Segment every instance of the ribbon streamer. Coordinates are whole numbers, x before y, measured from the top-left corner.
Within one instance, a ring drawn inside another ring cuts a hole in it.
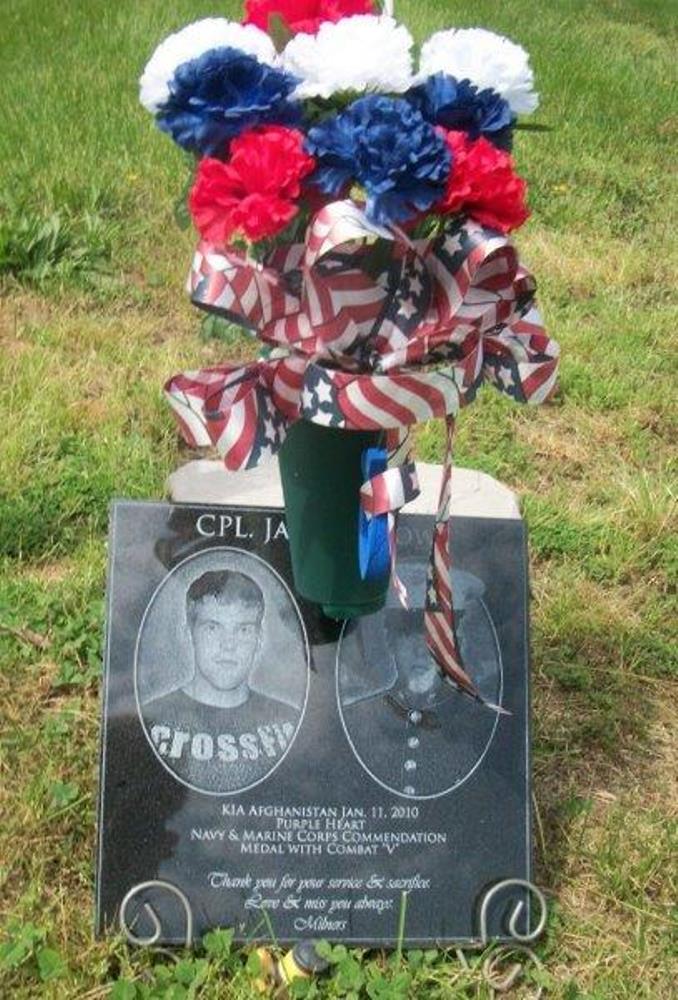
[[[408,607],[406,590],[396,573],[396,551],[395,513],[420,494],[415,464],[411,462],[388,467],[389,455],[387,449],[369,448],[363,456],[363,472],[365,479],[360,495],[361,512],[360,517],[359,548],[360,570],[362,578],[374,579],[385,575],[390,569],[393,574],[395,588],[404,607]]]
[[[427,584],[425,623],[427,646],[445,676],[475,699],[481,696],[462,665],[455,633],[450,576],[450,496],[454,421],[461,407],[471,403],[484,380],[519,402],[535,404],[545,401],[554,389],[559,356],[559,346],[545,334],[534,300],[536,285],[531,275],[520,266],[515,248],[506,238],[470,220],[457,221],[436,239],[410,241],[404,233],[373,226],[354,202],[341,200],[325,207],[312,220],[305,243],[276,248],[262,265],[234,250],[199,244],[188,285],[194,304],[249,328],[266,346],[265,356],[247,365],[228,365],[176,375],[164,387],[186,442],[193,447],[215,445],[230,470],[251,468],[280,451],[288,426],[298,418],[349,430],[386,430],[388,451],[399,452],[398,464],[406,470],[375,469],[360,493],[364,518],[387,516],[391,559],[395,551],[394,514],[408,494],[404,486],[410,467],[402,461],[403,444],[412,425],[439,416],[447,421],[447,448]]]
[[[390,497],[387,506],[378,509],[371,502],[369,509],[363,498],[366,492],[372,501],[374,485],[382,483],[387,472],[388,454],[384,448],[367,448],[362,457],[362,470],[365,482],[361,490],[361,502],[359,532],[359,568],[362,579],[376,579],[386,576],[392,566],[392,559],[389,540]]]

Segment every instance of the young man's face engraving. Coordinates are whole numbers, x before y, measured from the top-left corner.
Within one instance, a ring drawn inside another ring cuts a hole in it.
[[[219,573],[209,573],[198,579],[188,591],[187,617],[193,650],[193,678],[182,690],[197,701],[226,708],[244,704],[250,697],[249,680],[255,665],[260,646],[264,611],[264,597],[257,584],[244,574],[226,571]]]
[[[191,632],[194,650],[195,671],[213,687],[224,692],[240,688],[248,679],[253,666],[259,644],[261,617],[259,609],[254,605],[235,600],[231,603],[223,603],[213,597],[205,597],[197,603]]]
[[[228,568],[208,570],[188,581],[184,595],[183,615],[174,602],[158,619],[146,645],[147,655],[157,650],[157,634],[162,630],[161,650],[168,652],[168,667],[184,682],[140,704],[142,719],[154,752],[167,771],[187,786],[211,794],[231,794],[253,787],[268,776],[286,755],[296,737],[308,682],[308,648],[301,618],[288,591],[258,564],[251,574]],[[215,555],[206,551],[205,555],[214,565]],[[176,638],[170,649],[168,632]],[[237,561],[245,563],[244,552]]]

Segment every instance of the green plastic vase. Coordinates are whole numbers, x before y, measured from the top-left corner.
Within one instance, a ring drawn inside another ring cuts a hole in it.
[[[327,616],[338,620],[358,617],[373,613],[384,607],[390,579],[388,574],[373,580],[363,580],[360,575],[358,542],[359,536],[360,491],[363,481],[361,462],[365,448],[381,446],[383,433],[341,430],[299,420],[291,427],[280,453],[279,462],[285,505],[295,587],[300,596],[320,605]]]

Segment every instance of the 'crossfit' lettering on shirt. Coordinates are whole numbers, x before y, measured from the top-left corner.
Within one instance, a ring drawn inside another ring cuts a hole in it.
[[[284,753],[294,736],[295,728],[289,721],[258,726],[255,731],[237,734],[223,733],[193,732],[158,723],[150,729],[151,738],[160,756],[172,761],[187,759],[204,762],[218,760],[227,764],[242,760],[255,761],[262,757],[276,759]]]

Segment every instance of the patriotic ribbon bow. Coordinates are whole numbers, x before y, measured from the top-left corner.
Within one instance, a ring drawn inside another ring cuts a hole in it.
[[[288,426],[298,418],[347,430],[385,430],[390,469],[373,462],[360,495],[364,519],[387,516],[392,540],[395,511],[417,493],[413,467],[404,461],[409,427],[419,422],[442,416],[447,422],[447,447],[427,583],[425,622],[427,646],[444,674],[464,691],[479,699],[478,691],[462,665],[455,633],[450,573],[450,495],[454,422],[460,408],[472,401],[483,380],[520,402],[542,403],[555,387],[559,346],[546,335],[534,303],[535,281],[519,264],[516,250],[505,238],[469,220],[459,222],[434,239],[410,241],[404,233],[373,226],[352,201],[340,201],[327,206],[313,218],[305,242],[274,249],[262,266],[235,250],[199,244],[188,283],[193,303],[251,329],[267,346],[260,360],[244,365],[228,365],[175,375],[164,388],[187,444],[194,447],[215,445],[230,470],[251,468],[280,449]]]

